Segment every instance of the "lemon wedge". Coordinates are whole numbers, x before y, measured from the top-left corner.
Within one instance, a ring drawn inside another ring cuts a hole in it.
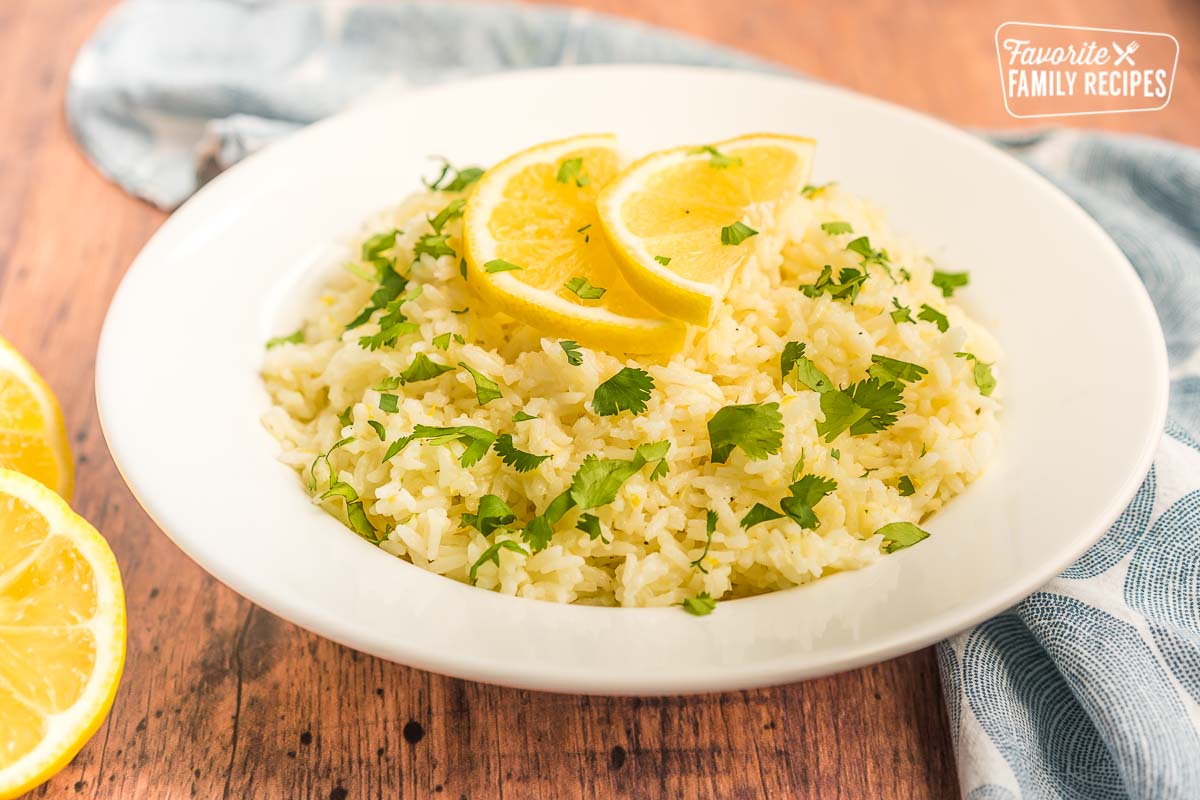
[[[596,203],[604,230],[629,282],[639,294],[662,312],[697,325],[709,325],[718,303],[724,298],[738,269],[756,252],[779,244],[777,236],[757,236],[757,231],[779,231],[790,202],[799,196],[810,176],[815,144],[811,139],[773,134],[752,134],[701,147],[686,146],[656,152],[632,164],[602,191]]]
[[[28,362],[4,339],[0,337],[0,468],[8,468],[33,477],[69,501],[73,482],[73,468],[68,439],[59,405],[49,387]]]
[[[98,728],[112,704],[124,663],[126,626],[124,595],[116,559],[100,534],[43,484],[15,471],[0,469],[0,799],[13,798],[41,783],[64,767]]]
[[[534,146],[510,157],[485,172],[467,202],[464,215],[463,235],[469,285],[487,304],[548,334],[612,352],[659,353],[680,350],[687,328],[646,303],[627,282],[602,233],[595,205],[598,194],[619,171],[620,161],[612,134],[584,135]]]

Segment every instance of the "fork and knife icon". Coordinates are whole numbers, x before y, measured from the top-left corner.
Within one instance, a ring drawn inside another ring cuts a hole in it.
[[[1115,42],[1111,43],[1117,57],[1113,64],[1114,67],[1119,66],[1127,60],[1130,66],[1136,66],[1132,56],[1139,48],[1137,41],[1133,41],[1123,48]]]

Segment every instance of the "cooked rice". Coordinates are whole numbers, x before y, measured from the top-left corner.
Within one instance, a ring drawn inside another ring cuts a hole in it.
[[[460,521],[488,492],[502,497],[517,512],[518,528],[567,488],[585,456],[630,459],[637,444],[670,440],[670,472],[654,481],[646,468],[625,482],[613,503],[594,510],[611,541],[593,540],[575,528],[576,510],[562,519],[548,548],[528,556],[507,550],[478,569],[477,586],[541,600],[627,606],[666,606],[707,591],[716,598],[753,594],[806,583],[833,571],[861,568],[881,558],[879,528],[890,521],[920,522],[982,474],[997,439],[998,397],[983,397],[974,382],[972,363],[954,354],[966,350],[991,363],[1000,355],[990,335],[930,282],[934,264],[908,240],[889,231],[879,209],[834,185],[803,201],[784,242],[743,267],[709,331],[693,330],[683,352],[670,358],[620,357],[584,348],[582,366],[569,366],[558,341],[504,315],[489,315],[460,276],[458,258],[420,256],[410,274],[424,292],[403,308],[421,332],[401,338],[396,347],[371,352],[359,346],[358,337],[378,331],[374,321],[348,332],[343,327],[364,308],[375,285],[345,270],[329,283],[304,324],[306,343],[271,348],[262,373],[274,404],[263,421],[282,446],[281,460],[299,472],[306,487],[314,460],[345,436],[356,438],[330,456],[338,478],[355,487],[376,530],[393,529],[380,547],[421,567],[460,581],[492,541]],[[779,354],[787,341],[805,342],[808,355],[839,387],[863,379],[875,353],[923,365],[929,374],[904,389],[905,410],[890,429],[863,436],[840,435],[831,445],[818,438],[819,394],[781,386]],[[736,449],[724,465],[711,462],[707,422],[724,405],[779,401],[785,424],[782,451],[757,462]],[[459,465],[460,446],[413,443],[387,463],[381,463],[389,442],[411,433],[415,424],[442,426],[472,424],[497,433],[511,432],[517,448],[551,457],[530,473],[518,474],[491,452],[470,469]],[[814,281],[823,265],[857,267],[861,257],[844,249],[846,242],[864,233],[912,278],[896,284],[877,266],[853,305],[824,295],[810,299],[795,288]],[[778,508],[802,454],[806,471],[835,479],[839,488],[816,506],[819,530],[803,530],[787,517],[743,530],[739,522],[755,502]],[[465,362],[499,382],[504,397],[480,407],[471,376],[461,369],[399,389],[399,411],[384,413],[373,385],[407,367],[419,351],[446,365]],[[653,375],[655,387],[646,413],[598,417],[589,407],[596,386],[625,366],[639,366]],[[400,227],[396,250],[404,264],[431,217],[454,196],[422,192],[372,223],[364,233]],[[943,334],[932,323],[896,324],[889,315],[894,297],[913,311],[928,303],[948,316],[952,327]],[[719,517],[703,570],[691,565],[704,550],[708,509]],[[818,224],[836,219],[852,222],[855,235],[830,236]],[[430,341],[449,331],[465,338],[442,353]],[[336,497],[322,506],[345,522],[345,503]],[[903,498],[895,485],[907,474],[917,493]],[[330,477],[321,463],[316,468],[319,495]],[[382,422],[388,438],[382,442],[367,420]],[[522,410],[538,419],[514,424],[511,416]],[[349,406],[353,421],[343,428],[337,416]],[[446,227],[457,250],[459,220]],[[489,537],[520,540],[517,528]]]

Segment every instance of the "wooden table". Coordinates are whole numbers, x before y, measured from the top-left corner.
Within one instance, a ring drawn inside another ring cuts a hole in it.
[[[123,570],[130,613],[126,675],[111,716],[73,763],[33,796],[100,798],[636,797],[641,798],[757,797],[942,798],[958,794],[935,658],[931,649],[838,676],[772,689],[687,698],[619,699],[559,696],[499,688],[449,679],[375,659],[316,637],[249,604],[188,561],[142,512],[114,469],[99,430],[93,396],[93,368],[97,336],[107,304],[129,262],[166,216],[102,180],[74,147],[63,122],[62,101],[72,56],[113,0],[3,0],[0,11],[0,330],[43,371],[61,398],[78,460],[77,509],[108,536]],[[912,2],[901,7],[888,0],[830,3],[789,0],[579,0],[579,4],[672,26],[776,59],[810,74],[970,125],[1016,127],[1001,107],[992,37],[996,24],[1010,19],[1173,32],[1183,45],[1174,98],[1165,111],[1072,120],[1089,126],[1144,133],[1199,144],[1200,4],[1181,0],[1095,0],[1030,0],[1011,4]]]

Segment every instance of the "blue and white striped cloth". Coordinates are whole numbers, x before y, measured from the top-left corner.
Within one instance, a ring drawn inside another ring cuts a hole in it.
[[[963,794],[970,800],[1010,798],[1200,798],[1200,422],[1200,152],[1162,141],[1060,130],[992,139],[1060,185],[1103,225],[1130,258],[1150,291],[1166,333],[1172,370],[1171,420],[1154,465],[1133,502],[1103,539],[1072,567],[1012,610],[939,645],[938,651]],[[119,7],[78,55],[67,98],[70,128],[99,169],[133,193],[169,209],[183,200],[206,178],[286,132],[333,112],[384,84],[418,85],[515,67],[624,61],[686,63],[779,69],[747,56],[671,33],[581,11],[515,6],[402,3],[393,5],[235,0],[138,0]]]

